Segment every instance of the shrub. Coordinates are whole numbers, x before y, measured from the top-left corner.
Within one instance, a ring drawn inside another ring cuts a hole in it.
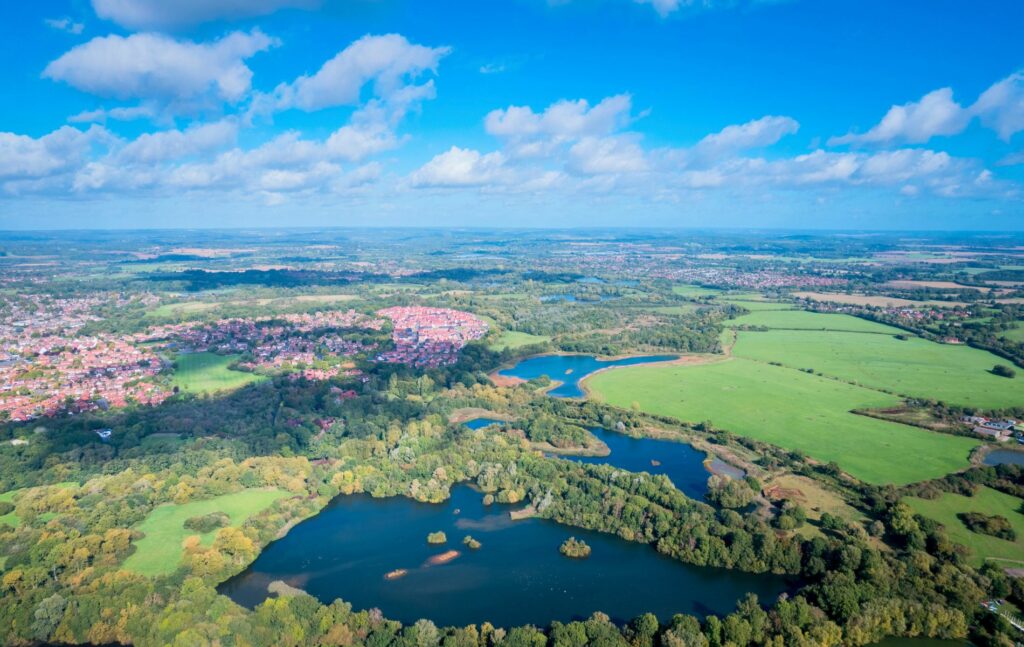
[[[981,513],[973,512],[967,512],[965,513],[958,513],[957,516],[970,531],[977,533],[987,535],[1010,541],[1016,541],[1016,533],[1010,524],[1008,519],[1000,515],[990,516]]]
[[[186,529],[201,533],[211,532],[217,529],[230,525],[230,518],[225,513],[217,511],[202,515],[191,517],[185,520],[183,525]]]
[[[579,559],[587,558],[591,553],[591,548],[583,540],[578,540],[574,537],[571,537],[560,545],[560,553],[567,557]]]
[[[1013,369],[1005,365],[995,365],[991,372],[995,375],[1002,377],[1009,378],[1014,378],[1016,373]]]

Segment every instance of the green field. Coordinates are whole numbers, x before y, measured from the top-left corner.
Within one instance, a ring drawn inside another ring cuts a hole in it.
[[[907,497],[906,502],[916,513],[942,523],[951,539],[972,549],[971,562],[978,566],[988,558],[1012,560],[1024,566],[1024,514],[1019,513],[1022,503],[1020,499],[983,486],[974,497],[966,497],[956,494],[946,493],[934,501]],[[1017,538],[1014,542],[970,531],[955,515],[963,512],[977,512],[989,515],[1000,515],[1006,517],[1017,534]]]
[[[915,337],[900,341],[893,336],[842,332],[826,332],[806,330],[772,330],[767,332],[740,332],[732,352],[736,356],[765,362],[774,361],[795,368],[811,368],[828,376],[903,395],[941,400],[953,404],[986,408],[1002,408],[1018,406],[1024,401],[1024,378],[1008,379],[989,373],[994,365],[1010,363],[987,352],[965,346],[940,344]],[[758,313],[776,315],[789,313]]]
[[[999,336],[1003,336],[1012,341],[1019,343],[1024,343],[1024,326],[1021,325],[1022,322],[1017,322],[1017,327],[1009,330],[998,333]]]
[[[715,300],[715,304],[729,304],[742,307],[753,312],[764,311],[774,311],[793,310],[794,306],[790,304],[760,300],[756,300],[722,297]]]
[[[147,576],[153,576],[171,573],[176,569],[181,559],[184,538],[198,533],[184,528],[183,524],[190,517],[219,512],[227,513],[233,527],[239,527],[249,518],[267,508],[277,500],[289,495],[286,491],[265,489],[250,489],[181,505],[169,504],[157,507],[136,528],[146,535],[135,543],[136,551],[125,560],[124,568]],[[203,545],[209,545],[217,532],[213,531],[200,535]]]
[[[489,347],[491,350],[499,352],[506,349],[514,349],[536,344],[548,343],[552,337],[534,335],[522,332],[514,331],[504,331]]]
[[[892,335],[908,333],[893,327],[848,315],[825,313],[818,313],[796,310],[773,310],[758,308],[749,308],[755,312],[727,321],[725,325],[732,326],[756,326],[777,329],[846,331],[853,332],[876,333]],[[761,306],[770,304],[756,304]]]
[[[177,357],[177,366],[172,378],[172,384],[182,391],[197,393],[207,393],[225,390],[233,390],[252,383],[264,380],[264,377],[250,373],[231,370],[227,367],[240,357],[236,355],[219,355],[208,352],[182,354]]]
[[[674,294],[688,298],[695,298],[713,296],[721,294],[721,291],[717,289],[704,287],[695,285],[677,285],[672,288]]]
[[[847,472],[866,482],[903,484],[938,477],[968,466],[968,454],[979,443],[971,439],[946,435],[849,413],[852,409],[887,407],[900,403],[897,397],[809,374],[739,358],[709,364],[625,367],[596,374],[586,381],[594,397],[628,409],[635,401],[643,411],[691,422],[710,420],[715,426],[789,449],[799,450],[821,461],[835,461]],[[858,335],[869,340],[876,335]]]

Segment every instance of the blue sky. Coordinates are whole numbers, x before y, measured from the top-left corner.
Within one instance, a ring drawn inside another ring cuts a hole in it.
[[[765,227],[851,229],[1024,229],[1024,3],[1015,0],[976,2],[940,0],[434,0],[51,0],[38,3],[6,3],[0,11],[0,78],[7,90],[0,106],[0,228],[323,226],[404,225]]]

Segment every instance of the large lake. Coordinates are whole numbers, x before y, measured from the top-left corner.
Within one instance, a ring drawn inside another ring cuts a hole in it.
[[[249,569],[221,585],[220,590],[242,605],[253,607],[267,597],[267,585],[278,579],[309,593],[326,603],[342,597],[357,609],[380,608],[387,617],[410,623],[425,616],[439,625],[457,626],[488,621],[506,627],[530,623],[546,627],[551,621],[584,618],[599,609],[621,623],[648,611],[667,621],[675,613],[727,615],[746,592],[754,592],[768,605],[790,586],[784,578],[686,565],[659,554],[652,546],[624,541],[615,536],[568,527],[544,519],[510,520],[507,506],[483,506],[480,494],[465,486],[458,486],[448,502],[436,505],[419,503],[405,498],[374,499],[366,495],[336,497],[320,514],[295,526],[284,538],[269,545]],[[559,555],[559,545],[571,535],[584,540],[593,548],[589,560],[572,560]],[[448,550],[458,550],[461,554],[449,563],[430,565],[430,558]],[[440,530],[448,534],[446,545],[428,545],[426,534]],[[461,545],[467,533],[483,543],[476,552]],[[397,569],[408,569],[406,576],[388,581],[384,575]]]
[[[511,368],[500,371],[499,375],[529,380],[546,375],[551,379],[563,383],[548,393],[554,397],[583,397],[584,393],[580,387],[579,382],[586,377],[600,370],[613,367],[675,360],[679,357],[675,355],[641,356],[630,357],[614,360],[601,360],[589,355],[543,355],[523,360]]]

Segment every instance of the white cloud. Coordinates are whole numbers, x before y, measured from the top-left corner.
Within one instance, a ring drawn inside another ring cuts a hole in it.
[[[484,154],[472,149],[464,149],[454,146],[447,151],[436,156],[411,175],[410,179],[413,186],[420,187],[459,187],[478,186],[497,182],[506,178],[505,157],[499,152]]]
[[[784,136],[796,133],[799,129],[799,122],[787,116],[774,116],[770,115],[741,124],[728,126],[718,132],[706,136],[695,146],[701,154],[719,154],[774,145]]]
[[[322,0],[173,0],[92,0],[93,8],[98,16],[133,30],[174,29],[221,19],[236,19],[267,15],[280,9],[289,8],[309,9],[320,7]]]
[[[78,35],[82,33],[84,29],[84,24],[73,21],[69,16],[56,19],[44,19],[44,23],[51,28],[69,33],[74,35]]]
[[[958,134],[966,128],[972,115],[953,99],[953,91],[949,88],[942,88],[926,94],[920,101],[892,107],[878,124],[863,134],[850,133],[839,137],[834,137],[829,140],[829,145],[872,143],[882,143],[894,141],[904,141],[912,143],[923,143],[935,136],[946,136]]]
[[[660,16],[665,17],[679,9],[684,0],[633,0],[638,4],[650,4]]]
[[[632,136],[601,137],[586,137],[572,146],[569,151],[569,168],[578,173],[591,175],[602,174],[635,173],[647,170],[648,166],[645,155],[636,138]]]
[[[69,122],[76,123],[104,122],[108,119],[123,121],[130,121],[140,119],[157,117],[158,110],[150,104],[106,109],[102,108],[82,112],[68,117]]]
[[[450,50],[446,47],[434,48],[413,44],[401,35],[390,34],[382,36],[364,36],[347,47],[327,62],[313,76],[301,76],[292,83],[280,85],[274,92],[273,107],[278,110],[293,108],[310,111],[336,106],[358,105],[364,85],[372,82],[375,96],[399,104],[406,104],[433,96],[434,90],[432,82],[419,86],[409,84],[426,71],[435,72],[440,61]]]
[[[120,99],[138,99],[158,101],[169,107],[189,106],[194,101],[208,96],[235,104],[250,92],[252,72],[242,61],[275,45],[277,41],[257,30],[248,33],[234,32],[210,44],[176,40],[160,34],[144,33],[125,37],[114,35],[93,39],[70,50],[45,68],[42,76],[59,81],[63,81],[78,89],[98,96]]]
[[[87,158],[94,143],[110,142],[113,138],[106,130],[99,126],[93,126],[85,132],[69,126],[64,126],[55,131],[38,138],[7,132],[0,132],[0,181],[6,181],[30,178],[43,178],[60,174],[80,166]]]
[[[986,90],[971,108],[972,113],[978,115],[982,123],[995,131],[1004,140],[1008,140],[1015,134],[1024,130],[1024,72],[1017,72],[996,83]]]
[[[576,139],[581,137],[607,135],[630,123],[631,97],[628,93],[607,97],[593,107],[584,99],[574,101],[564,100],[554,103],[538,115],[528,106],[515,106],[490,112],[485,118],[485,129],[490,134],[505,138],[519,139],[544,136],[560,140]]]
[[[234,143],[238,133],[238,125],[232,120],[222,120],[217,122],[194,125],[184,130],[171,130],[142,134],[118,152],[118,160],[124,163],[151,163],[179,159],[204,152],[223,148]]]

